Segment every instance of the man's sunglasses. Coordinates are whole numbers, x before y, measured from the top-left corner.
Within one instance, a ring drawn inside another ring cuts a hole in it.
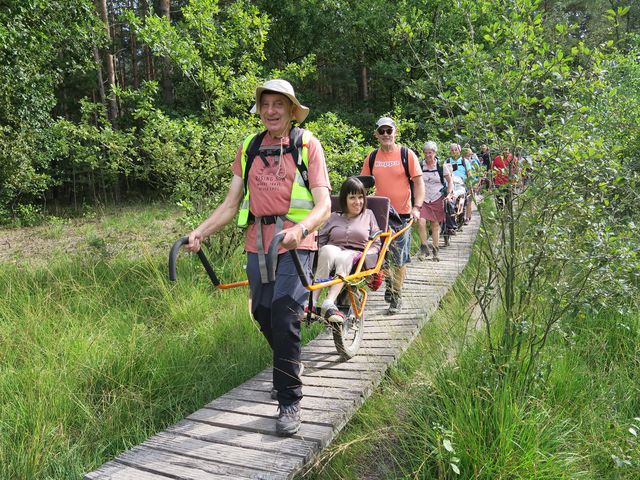
[[[393,129],[391,128],[379,128],[377,131],[379,135],[386,135],[384,134],[390,135],[393,133]]]

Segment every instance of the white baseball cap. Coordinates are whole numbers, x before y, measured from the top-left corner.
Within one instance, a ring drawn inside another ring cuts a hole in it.
[[[392,118],[384,116],[378,119],[376,123],[376,128],[378,128],[382,126],[389,126],[393,128],[395,128],[395,123]]]

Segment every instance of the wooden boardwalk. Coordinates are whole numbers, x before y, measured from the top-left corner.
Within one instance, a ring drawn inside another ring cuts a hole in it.
[[[367,302],[364,339],[358,355],[347,362],[340,362],[329,332],[324,332],[302,349],[304,397],[301,403],[303,420],[299,433],[286,439],[275,435],[275,419],[278,403],[270,398],[271,369],[267,369],[248,381],[211,402],[185,419],[150,438],[146,442],[123,453],[97,470],[86,475],[85,480],[155,480],[178,479],[208,480],[223,479],[290,479],[330,443],[381,380],[385,372],[409,346],[467,262],[480,220],[476,213],[470,225],[451,239],[451,246],[440,249],[440,262],[414,260],[410,263],[403,293],[404,306],[400,314],[388,316],[382,290],[371,293]]]

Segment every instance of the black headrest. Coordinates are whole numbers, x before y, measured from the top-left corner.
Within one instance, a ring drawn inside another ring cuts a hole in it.
[[[366,176],[364,175],[360,175],[362,176],[357,176],[358,180],[360,180],[364,187],[368,189],[374,187],[375,185],[375,179],[374,177],[370,175]]]

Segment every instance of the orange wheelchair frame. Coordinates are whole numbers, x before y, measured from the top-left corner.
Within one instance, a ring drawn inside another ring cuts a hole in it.
[[[314,291],[330,287],[341,282],[345,285],[335,303],[345,316],[344,322],[340,323],[329,322],[313,308],[308,308],[305,314],[308,322],[319,321],[330,327],[338,354],[343,360],[347,360],[357,354],[364,334],[365,308],[367,297],[367,292],[362,285],[367,277],[380,272],[387,252],[392,241],[401,235],[413,226],[414,220],[410,219],[402,228],[395,232],[389,228],[374,233],[370,236],[352,273],[344,277],[340,276],[318,283],[313,283],[312,279],[308,278],[296,250],[289,250],[301,282],[310,293]],[[247,280],[229,283],[221,283],[214,270],[201,248],[197,254],[211,281],[217,289],[227,289],[249,285]],[[176,261],[179,250],[183,245],[188,244],[188,237],[186,236],[176,241],[171,248],[168,263],[170,281],[176,281]],[[365,269],[366,254],[377,239],[381,240],[382,244],[374,267]],[[284,235],[280,233],[274,236],[268,251],[268,259],[277,254]]]

